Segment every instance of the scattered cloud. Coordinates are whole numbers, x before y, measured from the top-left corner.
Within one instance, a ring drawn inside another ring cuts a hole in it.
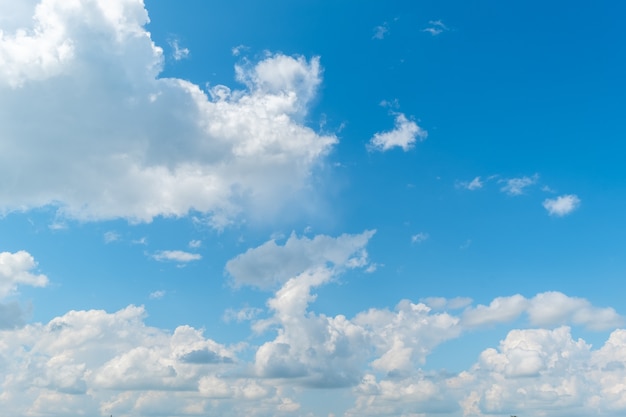
[[[357,235],[344,234],[336,238],[325,235],[318,235],[313,238],[299,237],[293,232],[283,246],[279,245],[272,239],[258,247],[250,249],[227,262],[225,269],[236,287],[247,285],[263,289],[269,289],[285,282],[301,273],[319,267],[332,266],[333,270],[341,270],[347,268],[366,267],[369,263],[368,256],[365,246],[376,231],[366,231]]]
[[[135,222],[149,222],[157,216],[184,216],[192,210],[209,216],[214,227],[222,228],[253,208],[256,215],[275,213],[305,187],[310,176],[337,142],[335,135],[322,135],[302,123],[321,82],[322,71],[319,59],[268,53],[260,62],[246,62],[235,68],[236,77],[245,87],[238,91],[219,84],[204,92],[199,86],[182,79],[159,77],[164,63],[163,49],[153,42],[146,27],[149,18],[142,1],[116,0],[113,6],[94,7],[92,2],[72,2],[70,6],[64,0],[49,0],[4,32],[0,42],[3,58],[0,67],[0,109],[4,148],[0,156],[0,176],[11,179],[0,184],[0,211],[8,212],[52,205],[58,209],[58,216],[88,221],[122,218]],[[179,57],[183,57],[185,49],[179,47]],[[36,125],[27,121],[37,119]]]
[[[429,234],[424,232],[420,232],[416,234],[411,236],[411,242],[415,244],[417,244],[421,243],[425,241],[429,238]]]
[[[249,50],[249,47],[244,45],[240,45],[233,47],[231,50],[232,55],[237,57],[238,56],[239,56],[245,51]]]
[[[375,39],[380,40],[384,39],[387,34],[389,30],[388,24],[389,23],[385,22],[383,24],[375,27],[374,29],[374,33],[371,39]]]
[[[188,244],[189,247],[195,249],[200,248],[202,245],[202,241],[200,240],[191,240]]]
[[[468,182],[467,181],[463,182],[457,182],[457,186],[460,188],[463,188],[471,191],[483,188],[484,184],[484,183],[479,175],[472,180]]]
[[[104,242],[107,244],[114,242],[119,241],[120,237],[120,236],[117,232],[113,231],[108,231],[104,233]]]
[[[176,62],[189,57],[190,53],[189,49],[184,47],[181,47],[178,40],[174,39],[175,40],[170,41],[170,45],[173,51],[172,56]]]
[[[539,179],[539,174],[535,174],[531,177],[527,176],[500,180],[499,182],[504,184],[501,189],[501,191],[509,195],[514,196],[518,196],[524,194],[525,189],[537,183]]]
[[[544,200],[543,207],[547,210],[550,215],[560,217],[564,216],[569,214],[575,210],[580,206],[581,201],[578,196],[572,194],[567,195],[563,195],[552,199],[549,198]]]
[[[439,35],[445,31],[447,31],[450,29],[440,20],[431,20],[428,27],[421,31],[429,33],[433,36],[435,36]]]
[[[385,132],[376,133],[371,139],[368,145],[368,150],[383,151],[387,151],[395,147],[400,147],[405,152],[411,149],[417,140],[424,141],[427,136],[427,131],[418,126],[414,121],[410,120],[402,113],[397,113],[395,119],[395,126],[393,130]]]
[[[225,322],[237,322],[250,321],[256,318],[263,310],[259,308],[247,307],[237,310],[231,309],[227,309],[224,314],[223,318]]]
[[[161,299],[166,295],[166,291],[162,290],[158,290],[149,294],[149,298],[152,299],[156,300]]]
[[[159,251],[152,255],[153,259],[160,261],[175,261],[181,263],[185,263],[202,259],[202,255],[178,250],[165,250],[163,251]]]

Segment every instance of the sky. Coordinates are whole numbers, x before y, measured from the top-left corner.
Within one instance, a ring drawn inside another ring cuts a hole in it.
[[[145,0],[0,0],[0,407],[6,415],[42,417],[107,416],[124,417],[251,416],[354,417],[623,416],[626,411],[626,241],[626,183],[624,109],[626,61],[625,4],[610,2],[399,1],[253,0],[167,2]]]

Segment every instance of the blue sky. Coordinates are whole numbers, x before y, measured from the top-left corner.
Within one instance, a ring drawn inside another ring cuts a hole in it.
[[[0,395],[2,409],[15,416],[395,416],[622,416],[626,409],[626,313],[624,309],[626,176],[623,118],[626,60],[622,19],[626,6],[610,3],[484,2],[478,5],[459,1],[415,2],[299,1],[164,2],[135,0],[30,0],[19,3],[0,0]]]

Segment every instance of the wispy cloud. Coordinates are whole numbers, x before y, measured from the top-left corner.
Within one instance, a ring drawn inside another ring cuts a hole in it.
[[[471,191],[483,188],[484,184],[484,183],[479,175],[472,180],[470,181],[465,181],[457,182],[457,187],[459,188],[463,188]]]
[[[188,244],[189,247],[192,248],[196,249],[202,246],[202,241],[200,240],[191,240]]]
[[[524,176],[524,177],[505,179],[498,181],[504,183],[504,185],[501,189],[501,191],[509,195],[514,196],[522,195],[527,187],[531,186],[537,183],[539,176],[538,174],[534,174],[532,177]]]
[[[189,49],[185,47],[181,47],[178,40],[174,39],[169,42],[171,47],[172,47],[173,52],[172,53],[173,58],[177,61],[179,61],[186,58],[190,55],[190,51]]]
[[[199,260],[203,257],[199,254],[191,253],[183,251],[177,250],[165,250],[163,251],[159,251],[152,255],[152,258],[158,261],[174,261],[184,263]]]
[[[411,236],[411,242],[415,244],[418,244],[423,242],[429,239],[429,234],[424,232],[420,232],[416,234]]]
[[[162,290],[158,290],[151,293],[150,292],[149,298],[152,299],[161,299],[165,296],[166,292],[167,291]]]
[[[560,217],[564,216],[569,214],[575,210],[580,206],[581,201],[578,196],[573,194],[564,195],[551,199],[546,199],[543,203],[543,207],[547,210],[550,215]]]
[[[428,27],[422,30],[424,32],[430,33],[432,36],[436,36],[444,32],[444,31],[448,31],[450,29],[440,20],[431,20]]]
[[[120,239],[120,235],[116,232],[112,231],[107,231],[109,232],[104,233],[104,242],[107,244],[117,241]]]
[[[384,24],[375,27],[374,29],[374,33],[372,37],[372,39],[376,39],[380,40],[384,39],[387,34],[389,30],[389,27],[387,22],[382,23]]]

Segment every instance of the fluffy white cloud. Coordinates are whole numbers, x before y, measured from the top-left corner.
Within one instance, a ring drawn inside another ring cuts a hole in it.
[[[463,325],[469,327],[486,326],[514,321],[523,313],[527,314],[530,324],[534,326],[549,326],[569,324],[581,325],[593,330],[604,330],[614,328],[623,324],[625,320],[612,308],[601,308],[595,307],[586,299],[575,297],[571,297],[559,292],[545,292],[528,299],[518,294],[510,297],[499,297],[493,300],[489,306],[481,305],[467,308],[462,315]]]
[[[396,147],[402,148],[405,152],[411,149],[417,140],[425,140],[427,136],[427,132],[419,126],[413,121],[408,119],[403,113],[397,113],[395,120],[395,126],[393,130],[385,132],[376,133],[371,139],[368,145],[369,150],[386,151]]]
[[[244,253],[227,262],[225,269],[232,279],[235,286],[249,285],[265,289],[270,288],[277,284],[281,284],[307,270],[317,267],[331,265],[335,268],[343,268],[362,267],[367,265],[367,253],[365,246],[376,231],[366,231],[356,235],[344,234],[336,238],[324,235],[317,235],[312,239],[305,237],[298,237],[293,232],[282,247],[276,244],[276,240],[271,240],[258,247],[250,249]]]
[[[145,28],[148,16],[142,0],[42,0],[38,2],[0,2],[7,12],[0,21],[0,122],[3,144],[0,160],[0,175],[5,179],[0,186],[0,210],[7,211],[53,204],[65,215],[84,220],[122,217],[135,221],[149,221],[156,216],[180,216],[194,210],[209,214],[217,227],[223,226],[252,204],[262,213],[270,213],[305,186],[311,172],[337,140],[334,136],[322,136],[300,123],[321,80],[319,59],[270,55],[260,62],[236,68],[237,78],[246,84],[245,90],[232,90],[224,86],[214,86],[207,94],[196,85],[180,79],[157,77],[163,65],[163,51],[154,44]]]
[[[48,279],[45,275],[33,273],[33,270],[38,266],[32,255],[25,251],[19,251],[14,253],[6,252],[0,252],[0,299],[4,298],[14,293],[19,285],[25,285],[37,287],[45,287],[48,283]]]
[[[543,207],[547,210],[550,215],[561,217],[569,214],[579,207],[581,202],[577,195],[569,194],[571,195],[564,195],[557,197],[553,199],[546,199],[543,203]]]

